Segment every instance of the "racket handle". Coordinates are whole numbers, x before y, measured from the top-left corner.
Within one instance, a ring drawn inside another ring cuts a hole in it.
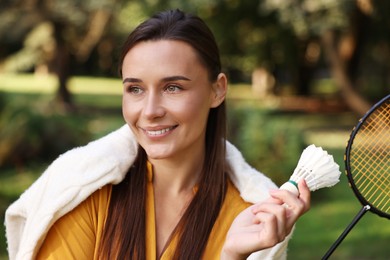
[[[344,231],[335,242],[327,252],[322,258],[322,260],[324,260],[328,259],[335,250],[348,234],[361,218],[369,209],[370,211],[370,207],[369,205],[365,205],[358,213],[352,221],[347,227]]]

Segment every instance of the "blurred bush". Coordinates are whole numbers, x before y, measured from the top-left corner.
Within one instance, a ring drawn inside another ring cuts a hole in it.
[[[29,161],[40,161],[51,160],[67,150],[84,143],[90,139],[90,134],[85,127],[74,120],[70,120],[69,116],[59,114],[52,111],[43,111],[39,109],[37,104],[33,106],[29,104],[24,106],[7,103],[3,108],[0,115],[0,167],[5,166],[10,166],[21,167]]]
[[[248,163],[268,176],[279,185],[285,182],[291,175],[298,162],[301,153],[305,146],[302,132],[291,116],[276,112],[262,109],[253,106],[249,107],[237,108],[229,110],[229,140],[239,148],[248,162]]]

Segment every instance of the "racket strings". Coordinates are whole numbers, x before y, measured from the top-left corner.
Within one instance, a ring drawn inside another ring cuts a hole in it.
[[[382,180],[383,170],[385,169],[384,164],[380,163],[383,156],[376,156],[369,151],[364,156],[369,156],[367,160],[362,160],[368,165],[367,170],[370,172],[375,172],[379,174],[373,176],[372,174],[373,178],[369,179],[367,184],[367,179],[362,179],[365,181],[360,182],[363,176],[363,174],[357,181],[361,188],[362,186],[361,193],[365,193],[368,200],[372,200],[375,196],[375,192],[383,192],[382,186],[386,186],[385,180]],[[377,148],[377,154],[382,153],[382,148],[378,147],[378,144],[373,143]],[[378,197],[376,200],[372,201],[372,203],[378,202]],[[379,201],[383,203],[383,199]],[[363,165],[358,165],[361,167]],[[367,195],[372,194],[369,196]]]
[[[390,153],[390,101],[387,101],[371,113],[362,124],[354,139],[353,145],[351,151],[350,157],[351,173],[353,177],[355,185],[363,197],[371,204],[380,210],[389,213],[390,211],[390,179],[389,175],[390,165],[389,159]]]
[[[364,195],[367,201],[369,201],[373,204],[377,204],[375,205],[382,210],[385,208],[386,204],[387,201],[390,196],[389,192],[387,190],[386,186],[388,186],[383,178],[382,179],[383,173],[380,173],[380,169],[376,168],[372,168],[374,169],[370,169],[370,171],[375,171],[381,176],[374,175],[370,177],[372,178],[368,179],[366,174],[366,177],[362,183],[357,182],[357,185],[362,195]]]
[[[371,169],[371,171],[375,171],[379,174],[378,175],[374,175],[374,177],[370,179],[365,179],[365,181],[360,183],[359,182],[357,183],[358,187],[360,190],[361,194],[365,196],[366,200],[370,201],[372,205],[373,204],[376,204],[376,207],[381,208],[381,210],[385,209],[387,200],[388,200],[389,194],[386,187],[387,185],[383,179],[382,177],[384,173],[380,173],[378,168],[373,168],[375,169]]]
[[[381,129],[378,128],[377,132],[378,132],[374,139],[370,139],[374,137],[372,137],[369,132],[361,131],[359,133],[360,136],[354,140],[354,153],[357,153],[353,158],[358,159],[354,162],[357,168],[368,167],[379,167],[381,166],[380,162],[386,157],[387,147],[387,140],[382,140],[376,137],[381,136],[388,137],[387,133],[381,135],[380,132]],[[379,170],[374,168],[370,170]],[[373,146],[376,149],[372,149]],[[358,182],[360,179],[357,179]],[[382,126],[382,130],[384,129]]]

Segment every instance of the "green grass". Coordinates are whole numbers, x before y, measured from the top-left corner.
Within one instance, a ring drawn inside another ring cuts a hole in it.
[[[312,194],[312,209],[298,221],[294,234],[289,246],[288,259],[320,259],[354,217],[361,207],[348,185],[345,175],[341,175],[341,182],[334,187],[317,191]],[[78,77],[70,81],[72,91],[75,95],[75,101],[80,107],[80,111],[72,116],[72,120],[87,127],[93,133],[92,138],[98,138],[123,124],[121,112],[121,82],[116,79],[109,79]],[[390,239],[390,224],[388,220],[368,212],[354,228],[334,253],[331,259],[389,259],[390,253],[388,246]],[[352,114],[323,114],[289,114],[302,126],[305,142],[324,146],[334,157],[343,171],[343,153],[351,128],[357,119]],[[40,78],[30,75],[0,75],[0,91],[6,92],[6,98],[13,104],[28,104],[38,100],[47,106],[53,98],[55,90],[55,79],[51,77]],[[9,168],[0,170],[0,221],[4,222],[4,213],[9,204],[17,198],[43,171],[49,162],[27,164],[18,169]],[[234,105],[230,109],[236,106],[258,106],[258,102],[250,97],[250,92],[248,86],[232,86],[229,97]],[[0,236],[0,259],[7,259],[5,241],[4,236]],[[4,235],[4,226],[0,224],[0,233]],[[268,105],[273,106],[272,101]]]
[[[56,78],[51,75],[42,75],[20,74],[0,74],[0,90],[17,93],[55,93],[57,82]],[[120,95],[122,92],[122,82],[118,79],[91,77],[73,77],[68,82],[70,90],[75,93],[79,94]]]

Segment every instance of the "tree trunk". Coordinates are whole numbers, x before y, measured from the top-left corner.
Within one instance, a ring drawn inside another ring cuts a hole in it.
[[[65,46],[61,46],[60,48],[57,48],[56,63],[56,74],[58,78],[58,89],[57,96],[58,100],[66,106],[71,106],[72,104],[72,97],[67,85],[68,80],[69,76],[69,54],[67,51]]]
[[[54,25],[55,30],[54,33],[54,37],[56,41],[57,48],[56,49],[56,53],[53,60],[52,67],[53,72],[57,75],[58,80],[57,99],[62,107],[66,110],[71,110],[73,107],[72,97],[71,93],[68,88],[68,80],[70,76],[70,53],[67,46],[65,41],[62,36],[64,26],[56,22]]]
[[[326,31],[322,36],[322,42],[326,57],[328,60],[334,80],[339,87],[343,96],[344,96],[346,103],[350,108],[352,110],[361,116],[367,112],[371,106],[371,104],[358,94],[355,89],[351,79],[348,75],[346,70],[345,65],[340,56],[338,52],[337,47],[335,40],[335,31]]]
[[[297,92],[298,95],[309,96],[310,94],[310,86],[313,80],[313,76],[318,62],[319,56],[319,52],[314,54],[313,50],[313,46],[320,45],[314,41],[315,40],[302,40],[299,42],[298,51],[299,56],[297,68],[297,79],[296,86],[298,91]]]
[[[85,62],[89,57],[93,49],[99,42],[102,38],[106,28],[113,13],[107,11],[103,9],[98,9],[95,13],[91,15],[91,20],[87,31],[84,38],[80,42],[78,45],[77,55],[76,53],[77,59],[81,62]]]

